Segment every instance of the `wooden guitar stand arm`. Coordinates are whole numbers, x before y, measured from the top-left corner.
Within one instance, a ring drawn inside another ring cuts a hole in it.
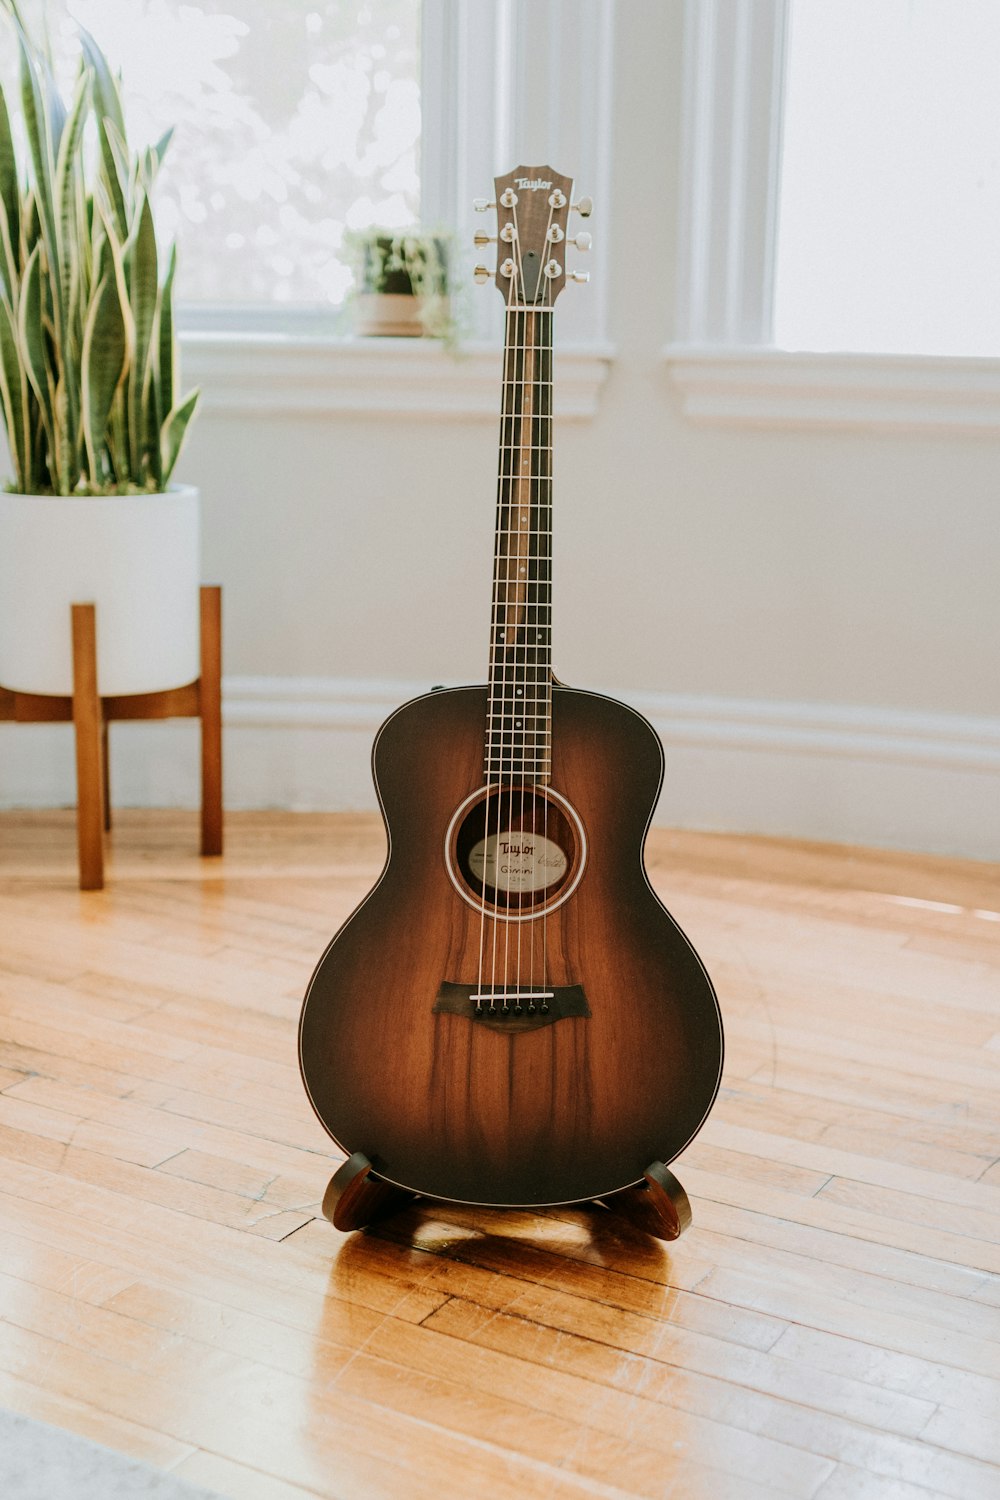
[[[334,1174],[325,1192],[322,1207],[323,1215],[339,1230],[347,1232],[357,1230],[389,1217],[418,1200],[419,1196],[385,1181],[379,1177],[363,1153],[355,1152]],[[647,1234],[665,1241],[676,1240],[691,1223],[691,1212],[689,1200],[681,1184],[662,1162],[654,1162],[646,1169],[643,1182],[599,1200],[604,1208]]]

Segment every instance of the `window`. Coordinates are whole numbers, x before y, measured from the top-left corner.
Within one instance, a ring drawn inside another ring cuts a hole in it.
[[[176,125],[157,188],[157,219],[161,235],[179,245],[178,293],[184,302],[220,305],[290,304],[336,311],[353,283],[344,232],[377,224],[400,228],[418,222],[420,212],[419,153],[421,120],[419,76],[419,0],[198,0],[68,0],[45,11],[59,74],[69,94],[78,51],[77,24],[89,29],[123,78],[127,122],[134,145],[145,146]]]
[[[773,342],[782,348],[938,354],[1000,355],[1000,34],[1000,7],[992,0],[841,0],[791,0],[785,72],[774,293]]]
[[[878,0],[731,0],[685,0],[682,164],[675,341],[665,350],[685,414],[705,421],[967,430],[1000,429],[1000,301],[994,291],[1000,257],[1000,133],[990,89],[1000,49],[1000,10],[992,0]]]
[[[166,124],[178,126],[163,169],[157,218],[164,240],[176,231],[182,244],[177,286],[186,383],[204,386],[206,407],[225,412],[324,411],[496,414],[496,356],[503,325],[503,303],[493,288],[465,287],[473,265],[474,197],[489,197],[494,174],[521,160],[563,163],[596,203],[592,286],[561,298],[559,412],[569,417],[592,417],[610,358],[605,332],[610,242],[613,0],[419,0],[201,0],[19,0],[33,25],[45,14],[67,94],[77,55],[73,17],[92,31],[125,78],[130,128],[135,144],[157,139]],[[463,362],[444,373],[442,346],[430,341],[353,340],[344,302],[349,284],[341,233],[377,221],[402,225],[418,221],[456,232]],[[14,49],[0,46],[0,78],[17,83]]]

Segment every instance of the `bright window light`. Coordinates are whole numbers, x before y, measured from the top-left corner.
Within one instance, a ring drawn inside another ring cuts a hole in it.
[[[184,302],[340,307],[352,283],[344,232],[374,225],[403,228],[418,222],[420,202],[419,0],[226,0],[61,0],[43,8],[59,75],[71,92],[77,23],[90,31],[123,77],[127,123],[133,145],[144,146],[177,126],[157,187],[157,225],[165,240],[176,238],[179,248],[178,295]],[[9,47],[1,71],[6,86],[16,74]],[[25,13],[40,23],[38,0]]]
[[[780,348],[1000,356],[1000,3],[985,0],[790,0],[790,38],[787,62],[775,293],[774,341]]]

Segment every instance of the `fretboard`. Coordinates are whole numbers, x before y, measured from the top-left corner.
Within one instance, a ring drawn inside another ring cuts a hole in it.
[[[491,784],[513,782],[543,783],[549,781],[551,748],[551,644],[552,498],[551,487],[552,307],[508,307],[507,314],[501,429],[485,765],[486,780]]]

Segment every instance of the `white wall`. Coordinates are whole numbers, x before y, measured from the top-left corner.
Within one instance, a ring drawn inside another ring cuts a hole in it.
[[[680,4],[632,3],[617,7],[612,204],[597,206],[592,231],[612,238],[609,334],[617,351],[593,418],[563,423],[556,436],[556,666],[564,680],[617,692],[646,708],[667,740],[668,776],[661,821],[993,856],[1000,850],[1000,684],[997,673],[1000,437],[994,432],[826,430],[697,425],[684,416],[661,351],[673,334],[680,130]],[[224,584],[229,805],[374,805],[366,770],[371,731],[396,692],[483,678],[486,654],[497,436],[495,419],[204,411],[190,441],[179,476],[202,485],[205,577]],[[191,802],[196,794],[193,730],[180,725],[114,730],[118,800]],[[4,728],[0,738],[0,800],[67,802],[73,795],[67,730]]]

